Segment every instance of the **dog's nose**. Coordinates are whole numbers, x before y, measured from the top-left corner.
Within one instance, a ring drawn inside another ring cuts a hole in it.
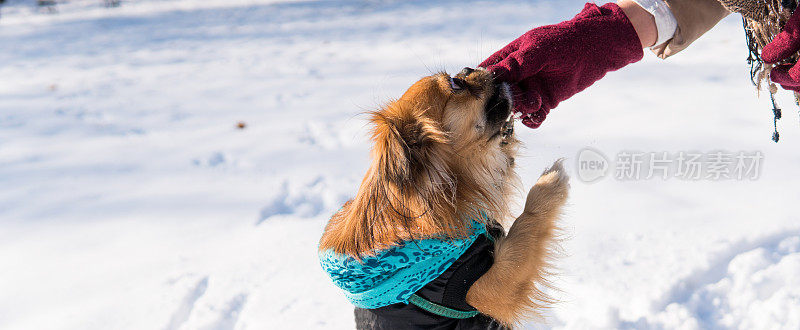
[[[465,77],[469,75],[476,70],[473,69],[468,67],[466,67],[462,69],[462,70],[459,74],[459,75],[463,75]]]

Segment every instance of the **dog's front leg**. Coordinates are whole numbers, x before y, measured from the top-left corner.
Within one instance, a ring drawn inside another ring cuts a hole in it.
[[[551,301],[536,285],[546,283],[545,277],[548,267],[548,261],[552,256],[555,240],[556,222],[566,201],[569,187],[568,178],[560,160],[543,173],[528,194],[524,211],[515,221],[506,236],[498,241],[495,248],[494,262],[491,268],[471,286],[467,294],[467,302],[481,312],[490,316],[507,325],[518,324],[526,313],[536,313],[538,308]]]

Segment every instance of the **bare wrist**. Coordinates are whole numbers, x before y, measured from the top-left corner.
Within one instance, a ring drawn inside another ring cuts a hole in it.
[[[654,46],[658,36],[658,32],[657,30],[654,16],[648,12],[632,0],[620,0],[616,3],[624,12],[633,26],[640,40],[643,49],[644,48]]]

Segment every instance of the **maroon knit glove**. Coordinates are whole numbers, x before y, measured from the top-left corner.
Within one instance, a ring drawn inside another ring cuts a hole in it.
[[[766,63],[777,63],[788,58],[800,50],[800,11],[795,11],[785,25],[782,32],[775,37],[772,42],[765,46],[762,51],[761,56],[762,60]],[[800,92],[800,65],[796,64],[787,64],[774,67],[770,74],[770,79],[774,82],[779,84],[785,89]]]
[[[588,2],[582,11],[573,19],[553,25],[539,27],[529,31],[491,56],[479,65],[494,73],[497,78],[510,84],[514,100],[515,114],[521,117],[524,125],[533,128],[539,127],[551,109],[555,108],[560,102],[583,90],[604,76],[607,72],[617,70],[628,64],[639,61],[643,56],[642,46],[634,28],[622,10],[616,4],[608,3],[600,7]]]

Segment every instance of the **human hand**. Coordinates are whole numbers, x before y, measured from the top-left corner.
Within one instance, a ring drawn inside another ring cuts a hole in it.
[[[764,62],[770,64],[774,64],[786,60],[796,53],[800,50],[800,11],[795,11],[785,25],[782,31],[767,45],[763,49],[761,53],[761,57]],[[800,66],[796,63],[779,65],[773,68],[770,73],[770,79],[786,90],[800,92]]]
[[[607,72],[616,70],[626,65],[640,60],[643,56],[642,46],[636,31],[621,8],[615,4],[611,3],[599,7],[595,4],[587,3],[582,11],[572,19],[561,23],[536,28],[524,34],[491,56],[480,65],[495,74],[496,79],[510,83],[516,115],[522,118],[523,124],[532,128],[538,128],[551,109],[555,108],[560,102],[583,90],[604,76]]]

